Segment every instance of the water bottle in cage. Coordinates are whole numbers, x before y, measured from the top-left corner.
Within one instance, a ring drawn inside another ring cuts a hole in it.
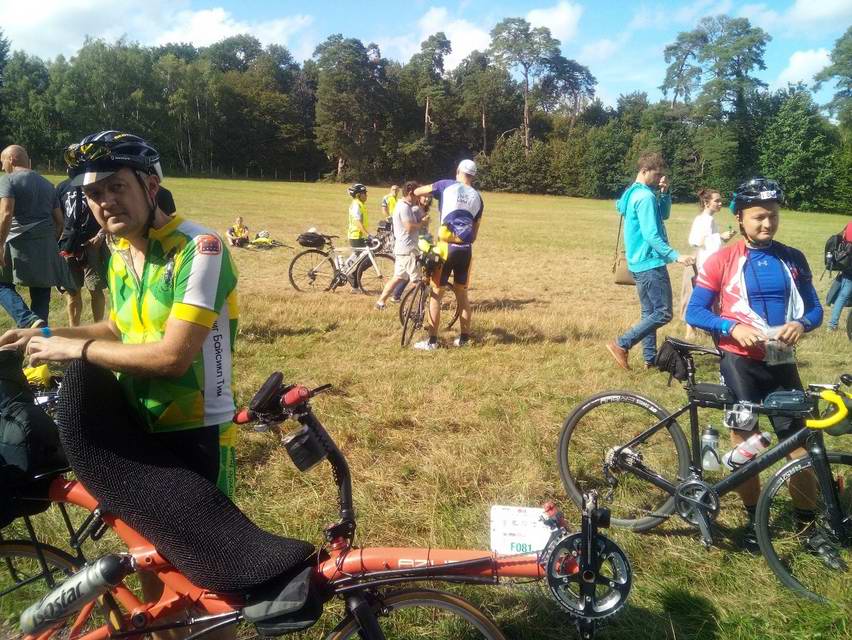
[[[702,468],[707,471],[716,471],[720,469],[721,465],[721,459],[719,453],[719,432],[711,426],[708,425],[701,435],[701,450]]]

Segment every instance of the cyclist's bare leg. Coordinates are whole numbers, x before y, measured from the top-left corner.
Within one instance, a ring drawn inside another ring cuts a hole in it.
[[[154,573],[140,570],[137,574],[141,585],[143,596],[145,602],[158,602],[164,590],[164,585]],[[189,626],[184,628],[167,630],[150,634],[151,640],[182,640],[194,632],[200,631]],[[205,635],[204,639],[215,640],[236,640],[237,625],[231,625]],[[173,616],[158,618],[157,623],[159,624],[180,619],[186,612],[182,612]]]
[[[395,276],[386,284],[382,292],[377,301],[383,305],[391,294],[400,283],[407,280],[407,278],[403,276]]]
[[[469,335],[470,333],[472,314],[467,291],[467,285],[455,284],[454,282],[453,287],[460,312],[460,333],[464,335]]]
[[[430,296],[427,331],[430,338],[437,336],[440,325],[441,302],[444,292],[443,288],[433,280],[430,289]]]
[[[812,468],[805,471],[805,472],[794,474],[789,483],[789,487],[791,498],[795,508],[805,511],[815,511],[817,504],[817,480]],[[787,457],[788,461],[801,458],[807,455],[807,451],[801,447],[791,452]]]
[[[104,317],[105,309],[105,295],[103,289],[95,289],[90,291],[91,302],[91,306],[93,317],[95,323],[102,321]]]

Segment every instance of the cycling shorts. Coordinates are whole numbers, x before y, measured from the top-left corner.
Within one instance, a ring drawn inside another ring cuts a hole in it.
[[[233,498],[236,473],[236,465],[235,448],[237,436],[237,426],[232,423],[222,424],[177,431],[153,433],[152,438],[176,456],[186,467],[213,482],[228,498]]]
[[[768,365],[763,361],[735,354],[722,350],[720,369],[723,383],[729,387],[738,401],[761,403],[771,392],[787,390],[802,390],[803,388],[796,364]],[[803,419],[783,416],[774,416],[769,418],[779,441],[804,427]]]
[[[452,275],[454,285],[468,285],[470,270],[472,262],[472,246],[468,244],[463,245],[451,244],[448,247],[447,258],[435,276],[438,286],[442,287],[448,285],[450,276]]]

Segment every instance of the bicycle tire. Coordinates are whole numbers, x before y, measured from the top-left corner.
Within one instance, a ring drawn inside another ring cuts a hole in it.
[[[77,559],[60,549],[40,543],[37,545],[28,541],[11,540],[0,542],[0,603],[0,630],[4,637],[11,638],[24,637],[17,630],[18,618],[23,610],[39,600],[59,583],[83,567],[83,562]],[[100,603],[100,619],[89,622],[86,627],[91,631],[106,624],[105,609],[112,610],[113,606],[102,599]],[[42,552],[51,574],[57,583],[50,586],[38,560],[38,550]],[[67,624],[53,631],[49,637],[59,639],[67,638],[70,630]],[[73,622],[78,614],[72,614],[68,619],[68,623]],[[120,612],[116,611],[116,620],[120,619]],[[19,634],[9,636],[8,631]],[[15,631],[7,630],[10,625]]]
[[[804,527],[795,520],[789,481],[798,474],[808,472],[813,462],[810,456],[791,461],[777,471],[763,489],[757,504],[755,527],[760,549],[770,568],[781,583],[803,598],[818,602],[842,600],[846,607],[852,606],[852,547],[852,453],[827,452],[834,483],[840,499],[840,505],[847,523],[846,541],[832,539],[839,557],[847,564],[845,572],[830,568],[802,544],[810,534],[819,531],[827,538],[834,538],[826,532],[824,503],[818,486],[816,517],[813,523]]]
[[[392,591],[380,597],[381,604],[377,615],[387,640],[425,640],[431,638],[445,640],[480,638],[491,640],[505,640],[504,635],[489,618],[476,607],[462,598],[446,592],[424,589]],[[347,615],[331,632],[325,640],[347,640],[358,637],[361,628],[351,614]],[[418,613],[404,610],[418,608]]]
[[[330,288],[336,276],[336,268],[328,253],[315,249],[308,249],[297,254],[290,263],[288,271],[289,280],[294,289],[301,292],[326,291]]]
[[[382,253],[377,253],[372,255],[375,262],[375,268],[368,256],[363,260],[358,267],[357,274],[357,286],[363,294],[373,296],[379,296],[383,291],[385,285],[392,279],[394,271],[394,260],[393,256]]]
[[[846,332],[849,340],[852,341],[852,309],[847,314]]]
[[[450,329],[458,319],[460,315],[460,310],[458,306],[456,295],[454,289],[449,288],[442,299],[441,316],[445,321],[449,319],[445,325],[445,329]],[[402,298],[399,311],[399,320],[401,324],[404,322],[404,315],[403,311],[406,299],[410,297],[417,289],[416,285],[415,287],[406,291]]]
[[[593,489],[598,491],[598,505],[611,509],[612,525],[640,532],[649,530],[657,526],[673,513],[675,506],[674,496],[632,474],[622,472],[616,468],[615,485],[611,487],[604,474],[606,456],[614,449],[670,415],[665,409],[649,399],[637,394],[621,391],[610,391],[598,394],[583,401],[565,420],[560,435],[557,455],[560,474],[564,488],[575,505],[582,509],[583,493]],[[689,473],[690,455],[688,443],[679,425],[674,420],[668,427],[660,430],[632,449],[646,465],[673,484]],[[609,433],[602,433],[603,426],[609,427]]]
[[[428,285],[420,283],[410,292],[403,299],[400,312],[404,317],[402,327],[401,346],[404,347],[408,346],[415,332],[423,326],[427,300]]]

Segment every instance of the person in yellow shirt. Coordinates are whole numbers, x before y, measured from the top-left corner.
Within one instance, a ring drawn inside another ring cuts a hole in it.
[[[352,199],[348,212],[348,230],[347,235],[350,246],[354,249],[348,260],[349,264],[353,261],[360,250],[367,246],[370,235],[367,229],[368,223],[368,217],[366,205],[367,197],[367,187],[359,182],[348,188],[348,192]],[[356,286],[354,275],[349,278],[350,285],[353,293],[359,292]]]
[[[248,245],[250,241],[249,231],[247,226],[244,225],[243,218],[237,215],[234,225],[227,230],[226,235],[230,246],[239,247],[244,247]]]
[[[398,185],[393,184],[390,188],[389,193],[384,196],[381,202],[382,219],[385,219],[393,215],[398,199],[399,189]]]

